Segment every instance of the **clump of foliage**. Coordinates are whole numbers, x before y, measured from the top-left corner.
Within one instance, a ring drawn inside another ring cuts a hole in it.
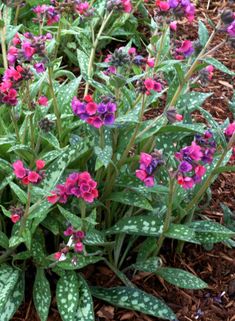
[[[174,312],[161,300],[137,288],[124,273],[128,270],[152,272],[169,282],[182,288],[199,289],[208,286],[204,281],[184,270],[163,266],[159,253],[164,254],[164,243],[166,239],[174,241],[176,251],[182,251],[185,242],[210,246],[219,241],[233,247],[234,230],[209,220],[200,213],[211,186],[220,172],[235,170],[229,161],[234,159],[234,139],[235,123],[225,122],[219,125],[201,105],[211,94],[193,90],[209,84],[215,68],[233,77],[234,73],[213,57],[213,53],[227,41],[234,47],[235,25],[234,14],[228,10],[224,11],[218,24],[210,34],[203,22],[199,21],[198,40],[177,39],[177,21],[191,24],[195,17],[195,7],[191,0],[146,1],[114,0],[12,1],[8,0],[1,3],[0,27],[2,59],[0,90],[0,197],[1,201],[0,228],[0,278],[1,284],[0,321],[9,321],[24,299],[25,273],[36,270],[33,293],[34,303],[41,321],[47,321],[51,299],[50,278],[56,279],[56,301],[63,321],[93,321],[94,317],[92,295],[117,306],[138,311],[167,320],[176,320]],[[102,261],[122,280],[123,286],[111,288],[94,287],[87,282],[79,270]],[[217,33],[222,31],[226,40],[218,46],[211,49],[211,43]],[[201,113],[206,122],[199,123],[194,116],[194,111]],[[150,109],[158,116],[147,117]],[[132,257],[131,266],[125,262],[128,256]]]

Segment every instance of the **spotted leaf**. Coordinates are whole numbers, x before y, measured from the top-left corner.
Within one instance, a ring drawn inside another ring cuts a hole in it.
[[[72,271],[65,271],[59,280],[57,284],[56,292],[57,304],[61,317],[63,321],[74,321],[75,317],[78,307],[79,294],[78,293],[78,279],[76,273]]]
[[[78,277],[79,290],[78,288],[79,296],[79,300],[77,313],[76,313],[74,321],[94,321],[95,319],[94,315],[93,302],[90,290],[84,278],[80,275]]]
[[[44,270],[39,268],[38,270],[37,268],[37,272],[34,284],[33,293],[33,298],[34,304],[41,321],[47,321],[51,299],[51,295],[50,286],[48,281],[45,275]]]
[[[146,314],[168,320],[172,320],[172,321],[176,319],[175,315],[171,309],[162,301],[152,295],[146,293],[138,289],[125,287],[118,287],[105,289],[105,288],[96,287],[92,287],[92,295],[99,299],[106,301],[109,303],[119,307],[131,310],[139,311]]]
[[[158,275],[168,282],[179,287],[187,289],[202,289],[207,287],[207,284],[199,278],[192,274],[186,271],[180,269],[174,268],[162,267],[157,270],[156,274]]]

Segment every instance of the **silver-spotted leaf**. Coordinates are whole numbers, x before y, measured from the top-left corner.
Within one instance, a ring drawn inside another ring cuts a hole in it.
[[[51,293],[50,286],[49,282],[46,277],[43,269],[38,268],[37,271],[33,289],[33,297],[34,305],[37,311],[39,317],[41,321],[47,321],[51,299]]]
[[[92,295],[99,299],[106,301],[109,303],[119,307],[131,310],[139,311],[142,313],[157,317],[168,320],[172,320],[172,321],[176,319],[176,317],[172,310],[162,301],[152,295],[145,293],[145,292],[135,288],[121,287],[109,288],[91,287]]]
[[[126,191],[124,192],[119,192],[113,193],[107,198],[110,200],[120,203],[124,204],[141,208],[149,210],[152,210],[152,207],[148,200],[143,196],[134,192],[130,191]]]
[[[196,235],[193,229],[189,228],[188,226],[177,224],[171,224],[169,228],[164,234],[164,236],[170,238],[178,240],[180,240],[193,243],[199,244],[201,243],[197,240]]]
[[[88,285],[84,278],[80,275],[78,277],[79,290],[78,288],[79,294],[79,300],[77,313],[76,313],[74,321],[94,321],[95,319],[93,306],[93,302],[90,290]]]
[[[153,215],[142,215],[144,216],[139,216],[123,218],[118,222],[113,227],[106,231],[107,234],[112,234],[123,233],[141,235],[154,236],[158,236],[162,233],[163,229],[163,223],[161,218],[160,220],[157,216]]]
[[[65,271],[62,275],[57,284],[56,293],[57,304],[61,317],[63,321],[74,321],[75,317],[78,307],[79,294],[78,291],[78,279],[76,273],[72,271]]]
[[[156,274],[158,275],[168,282],[181,288],[190,289],[202,289],[207,287],[207,284],[202,280],[191,273],[188,272],[180,269],[167,267],[162,267],[157,270]]]
[[[0,267],[0,311],[4,311],[4,307],[12,293],[13,290],[19,278],[20,272],[19,274],[19,270],[14,269],[11,267],[5,264],[2,264]]]

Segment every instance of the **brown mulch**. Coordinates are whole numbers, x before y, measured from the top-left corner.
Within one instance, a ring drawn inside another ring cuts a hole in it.
[[[147,273],[139,273],[127,276],[140,288],[164,300],[175,312],[179,321],[235,321],[235,251],[220,244],[215,246],[212,250],[208,251],[199,246],[187,244],[182,255],[175,254],[171,247],[167,243],[162,254],[163,261],[168,266],[181,268],[201,277],[209,285],[209,289],[195,291],[180,289],[168,284],[153,274]],[[206,88],[194,89],[206,92],[213,92],[212,96],[205,102],[203,107],[211,113],[217,122],[222,122],[228,118],[233,119],[232,114],[228,107],[233,94],[233,87],[234,79],[216,70],[213,79]],[[223,203],[234,210],[235,206],[235,174],[225,173],[220,175],[212,188],[212,199],[210,203],[210,207],[204,210],[204,214],[211,218],[223,223],[223,213],[219,203]],[[156,321],[160,319],[133,312],[115,308],[101,301],[95,300],[96,321],[121,321],[125,320],[136,321]],[[88,267],[82,272],[92,285],[113,286],[120,284],[111,271],[102,265]],[[12,321],[39,321],[32,303],[31,289],[27,290],[26,301],[15,315]],[[210,11],[206,11],[207,0],[200,0],[197,11],[205,22],[205,15],[216,21],[219,13],[226,1],[211,1]],[[235,70],[235,60],[234,50],[226,45],[219,49],[214,56],[232,70]],[[181,26],[179,31],[181,35],[186,35],[188,39],[195,40],[197,26]],[[48,321],[62,321],[56,308],[56,302],[54,297]],[[217,45],[223,38],[223,34],[218,34],[212,44]],[[198,121],[204,121],[200,116],[196,115]],[[52,284],[53,292],[56,284]]]

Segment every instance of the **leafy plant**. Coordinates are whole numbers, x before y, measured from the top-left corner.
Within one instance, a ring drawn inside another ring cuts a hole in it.
[[[0,28],[3,67],[1,71],[0,98],[2,105],[0,112],[0,198],[1,202],[0,231],[0,279],[2,286],[0,296],[0,309],[1,321],[10,320],[22,301],[24,294],[24,274],[28,268],[34,271],[33,300],[40,320],[47,320],[52,296],[50,284],[52,277],[57,280],[56,291],[57,306],[63,321],[95,320],[92,296],[120,307],[130,309],[168,320],[175,320],[175,314],[163,301],[137,288],[124,272],[128,269],[153,273],[176,286],[188,289],[203,289],[208,284],[189,272],[163,265],[158,253],[164,254],[163,246],[167,238],[177,242],[176,250],[183,251],[184,241],[206,246],[223,241],[230,246],[235,233],[230,214],[224,205],[226,227],[210,220],[201,220],[196,216],[212,183],[221,172],[228,171],[233,172],[235,123],[218,124],[202,105],[211,94],[192,90],[196,87],[205,85],[212,79],[214,68],[234,77],[233,72],[212,56],[219,46],[210,48],[212,41],[223,23],[227,34],[227,39],[233,46],[234,14],[222,14],[221,20],[210,34],[203,22],[199,22],[198,41],[177,41],[177,26],[174,15],[179,11],[189,22],[193,20],[195,11],[193,4],[180,1],[156,1],[156,16],[152,16],[149,4],[143,1],[116,0],[78,1],[31,1],[22,6],[22,2],[3,1],[1,5]],[[105,264],[116,274],[124,286],[106,288],[90,285],[80,270],[91,264]],[[193,111],[199,112],[205,121],[199,124],[194,116]],[[148,117],[148,110],[155,110],[158,116]],[[144,34],[138,30],[144,26],[148,31]],[[131,256],[131,264],[127,263],[126,258]]]

